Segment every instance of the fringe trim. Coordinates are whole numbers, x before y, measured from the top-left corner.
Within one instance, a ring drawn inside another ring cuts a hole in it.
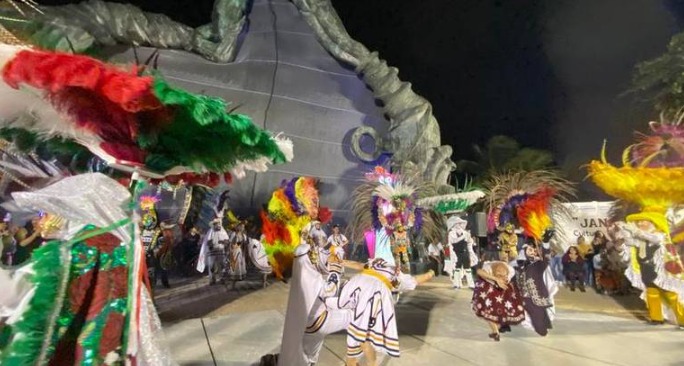
[[[33,365],[43,363],[49,352],[49,347],[55,315],[61,310],[60,292],[65,290],[64,284],[68,278],[68,267],[64,268],[61,263],[62,259],[70,260],[69,250],[62,246],[62,242],[51,242],[36,250],[33,255],[33,267],[34,273],[29,280],[37,286],[35,292],[26,311],[14,327],[14,333],[7,350],[3,354],[0,364],[11,366],[20,365]]]

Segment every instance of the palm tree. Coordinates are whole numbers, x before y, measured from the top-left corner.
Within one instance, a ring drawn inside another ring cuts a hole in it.
[[[553,165],[553,157],[551,152],[539,149],[523,147],[514,139],[510,137],[501,135],[497,135],[489,139],[484,148],[478,145],[474,145],[473,149],[476,155],[475,160],[461,160],[457,162],[457,172],[472,177],[476,183],[483,182],[493,174],[509,171],[533,171],[547,168]]]

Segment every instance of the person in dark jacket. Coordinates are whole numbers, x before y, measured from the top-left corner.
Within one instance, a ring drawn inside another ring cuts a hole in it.
[[[562,261],[563,267],[563,273],[566,279],[566,281],[571,291],[575,291],[576,282],[581,292],[585,292],[584,282],[585,280],[585,274],[584,261],[581,256],[579,250],[576,246],[570,246],[563,257]]]

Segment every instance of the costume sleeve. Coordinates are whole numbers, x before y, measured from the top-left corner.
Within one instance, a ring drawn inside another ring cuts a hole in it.
[[[450,230],[448,233],[447,240],[448,238],[448,244],[452,244],[456,242],[457,240],[457,236],[455,230]]]
[[[397,289],[399,292],[403,292],[415,290],[417,283],[416,279],[412,276],[400,272],[397,278],[399,283]]]
[[[663,234],[657,233],[649,233],[642,230],[637,230],[634,234],[635,237],[639,239],[644,240],[652,244],[659,244],[663,242],[664,242],[665,237]]]

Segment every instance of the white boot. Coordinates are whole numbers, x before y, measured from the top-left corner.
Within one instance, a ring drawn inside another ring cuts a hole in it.
[[[458,289],[462,288],[462,280],[463,274],[462,269],[458,268],[454,270],[452,278],[453,287]]]
[[[465,269],[466,282],[469,289],[474,289],[475,286],[473,278],[471,269]]]

